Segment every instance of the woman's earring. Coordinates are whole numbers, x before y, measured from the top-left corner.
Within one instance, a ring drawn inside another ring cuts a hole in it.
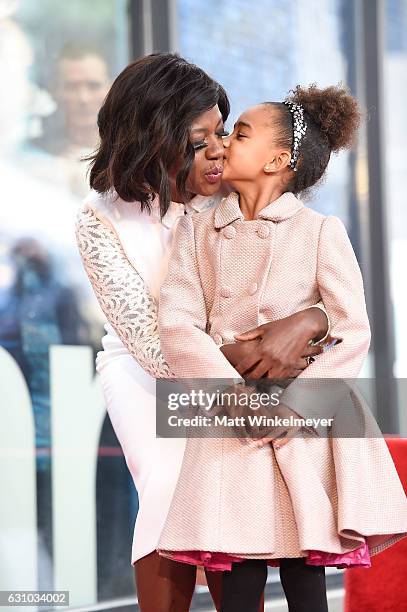
[[[271,168],[269,164],[266,164],[264,167],[264,171],[267,173],[271,172],[272,169]]]

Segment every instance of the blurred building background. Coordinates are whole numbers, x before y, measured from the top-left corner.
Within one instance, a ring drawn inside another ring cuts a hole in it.
[[[365,120],[357,151],[332,159],[327,178],[310,205],[324,213],[339,215],[347,226],[364,275],[374,342],[363,374],[369,381],[372,404],[383,433],[407,436],[406,390],[403,377],[407,377],[407,216],[404,181],[407,173],[405,109],[407,105],[407,0],[136,0],[0,0],[0,165],[1,187],[0,232],[0,402],[2,414],[0,480],[4,497],[0,511],[0,589],[70,589],[70,606],[81,607],[114,600],[110,605],[125,606],[134,603],[134,580],[129,558],[138,498],[104,407],[93,364],[103,330],[103,318],[80,263],[74,236],[74,216],[87,190],[86,165],[79,160],[97,144],[96,117],[112,80],[130,60],[153,51],[176,50],[205,69],[225,86],[233,105],[229,126],[244,108],[259,101],[280,100],[298,83],[324,85],[346,82],[364,107]],[[270,599],[282,593],[273,569],[267,589]],[[340,588],[343,572],[332,570],[328,581],[331,588]],[[195,597],[195,609],[204,609],[208,595],[202,587]]]

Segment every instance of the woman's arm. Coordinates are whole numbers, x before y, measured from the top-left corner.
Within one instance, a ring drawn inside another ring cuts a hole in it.
[[[103,312],[125,346],[145,371],[155,378],[168,377],[172,374],[161,352],[157,321],[157,307],[155,301],[138,272],[130,263],[115,231],[101,220],[91,207],[79,212],[76,225],[76,236],[82,261]]]
[[[320,303],[317,307],[311,307],[279,320],[266,323],[235,338],[239,341],[235,344],[224,345],[221,350],[234,365],[241,375],[257,378],[267,375],[272,378],[290,378],[298,376],[308,365],[305,357],[314,357],[322,352],[321,345],[330,333],[329,322],[324,306]],[[318,341],[318,345],[310,346],[310,341]]]

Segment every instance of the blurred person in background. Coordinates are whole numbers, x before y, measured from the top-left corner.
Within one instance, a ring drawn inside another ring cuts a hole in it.
[[[41,176],[52,181],[60,181],[73,194],[82,198],[87,193],[86,174],[86,166],[80,163],[81,157],[90,154],[97,144],[97,113],[107,93],[110,84],[109,67],[99,50],[93,47],[72,43],[65,43],[55,63],[50,88],[50,92],[56,104],[54,112],[42,120],[41,135],[31,141],[32,146],[46,154],[42,166],[37,165],[36,172]],[[48,156],[54,157],[52,161]],[[49,176],[51,170],[53,175]]]
[[[75,244],[74,219],[78,204],[77,197],[69,191],[65,180],[56,180],[56,157],[31,145],[27,156],[27,141],[30,136],[33,119],[50,109],[49,98],[29,81],[34,55],[26,33],[13,19],[0,17],[0,82],[4,85],[0,99],[0,168],[3,202],[0,212],[0,343],[13,357],[24,375],[31,398],[35,431],[38,546],[38,584],[41,589],[53,588],[52,549],[52,525],[51,458],[49,346],[54,345],[86,345],[98,350],[102,330],[101,315],[82,268]],[[123,458],[114,448],[112,455],[98,457],[98,481],[96,485],[98,536],[98,583],[111,595],[113,578],[109,570],[112,560],[117,565],[125,563],[123,551],[132,529],[132,514],[137,510],[137,498]],[[103,60],[93,57],[59,61],[59,91],[68,109],[65,130],[49,125],[49,142],[55,142],[55,152],[65,153],[75,135],[83,131],[89,151],[93,146],[98,99],[103,98],[99,85],[85,84],[84,79],[78,85],[79,95],[68,75],[85,69],[106,75]],[[118,446],[107,416],[100,437],[100,446]],[[75,89],[74,99],[79,101],[67,102],[72,93],[62,92],[68,79],[67,90]],[[123,593],[124,573],[117,580],[117,592]],[[100,93],[89,102],[87,94],[93,87]],[[78,160],[77,165],[84,181],[83,165]],[[104,481],[103,486],[98,486],[102,475]],[[127,582],[133,577],[128,571]],[[41,164],[43,175],[37,172]],[[117,521],[110,521],[113,513]],[[109,531],[104,527],[109,520]]]
[[[11,248],[10,259],[12,264],[14,280],[9,290],[3,298],[0,308],[0,344],[13,355],[25,377],[31,398],[35,427],[37,494],[37,521],[40,540],[45,544],[48,557],[52,557],[51,460],[50,366],[49,359],[49,345],[80,344],[87,341],[87,328],[80,314],[77,297],[72,289],[62,284],[44,245],[33,238],[21,238]]]

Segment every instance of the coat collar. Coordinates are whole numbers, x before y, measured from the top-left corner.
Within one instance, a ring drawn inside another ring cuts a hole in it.
[[[289,218],[304,208],[304,204],[291,192],[286,192],[259,212],[258,219],[265,219],[276,222],[279,222]],[[238,219],[245,219],[240,209],[238,195],[236,192],[232,192],[221,201],[215,212],[215,219],[214,217],[215,228],[219,229],[228,225]]]
[[[177,219],[185,214],[185,213],[190,214],[194,212],[203,212],[219,204],[222,195],[215,194],[214,196],[204,196],[198,195],[193,198],[186,205],[185,204],[171,201],[169,208],[161,222],[166,228],[171,229]],[[159,202],[157,197],[155,201],[159,212]]]

